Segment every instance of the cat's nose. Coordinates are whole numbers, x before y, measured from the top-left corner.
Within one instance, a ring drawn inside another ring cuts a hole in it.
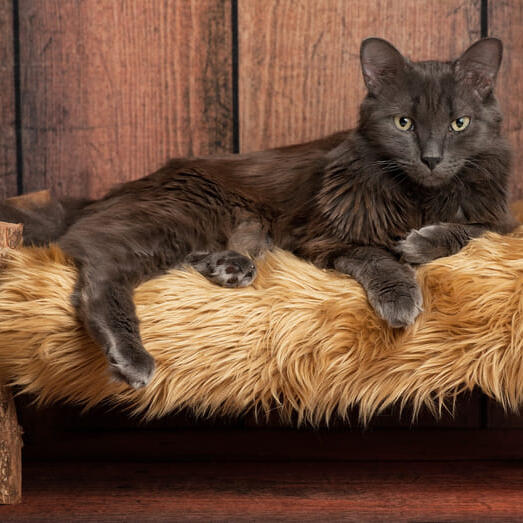
[[[440,156],[424,156],[421,158],[424,163],[432,170],[442,161],[442,157]]]

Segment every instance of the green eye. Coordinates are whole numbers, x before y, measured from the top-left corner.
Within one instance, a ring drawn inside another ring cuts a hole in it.
[[[402,131],[407,131],[412,129],[413,128],[413,124],[412,120],[408,117],[404,116],[395,116],[394,118],[394,122],[397,128]]]
[[[453,131],[459,132],[464,130],[469,126],[470,122],[470,117],[466,116],[462,116],[452,121],[450,126]]]

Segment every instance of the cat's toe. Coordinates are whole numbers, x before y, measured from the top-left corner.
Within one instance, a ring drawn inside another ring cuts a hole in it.
[[[213,280],[221,286],[237,288],[250,285],[256,276],[256,268],[253,262],[248,257],[232,252],[228,254],[223,255],[217,259],[213,272]]]
[[[402,260],[408,263],[415,264],[422,264],[427,263],[433,260],[446,255],[443,247],[438,240],[441,234],[440,225],[429,225],[417,230],[412,230],[405,239],[398,242],[395,249],[397,253],[401,255]]]
[[[133,388],[138,389],[146,386],[150,381],[154,373],[155,367],[155,363],[154,359],[149,353],[142,349],[126,356],[119,354],[112,354],[108,356],[109,362],[109,369],[112,376],[118,381],[123,381]]]
[[[420,289],[417,285],[407,288],[401,286],[396,289],[388,290],[387,292],[373,296],[369,296],[369,300],[378,315],[388,323],[391,327],[396,328],[406,327],[414,323],[414,322],[423,309],[423,297]]]
[[[223,286],[230,287],[244,287],[250,285],[255,278],[256,274],[256,267],[252,264],[242,267],[235,264],[230,264],[225,267],[224,272],[219,278]]]
[[[425,241],[416,230],[412,230],[405,239],[400,241],[396,246],[396,252],[401,255],[402,260],[408,263],[415,264],[422,264],[427,261]]]

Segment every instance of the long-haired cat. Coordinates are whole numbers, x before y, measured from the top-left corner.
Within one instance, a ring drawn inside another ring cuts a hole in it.
[[[357,128],[308,143],[258,153],[206,159],[176,159],[149,176],[117,187],[98,201],[58,202],[43,209],[21,211],[4,204],[0,207],[0,219],[25,222],[25,242],[31,245],[54,241],[78,264],[79,277],[73,298],[79,317],[106,353],[112,374],[136,388],[147,384],[154,372],[154,361],[142,345],[132,296],[135,285],[173,267],[190,264],[217,284],[232,287],[247,286],[255,277],[254,257],[274,244],[326,268],[332,268],[354,277],[364,288],[375,312],[394,328],[411,324],[422,309],[422,296],[411,266],[454,253],[486,230],[506,232],[513,226],[507,207],[509,147],[500,135],[501,115],[492,89],[502,56],[502,42],[492,38],[478,41],[454,62],[410,62],[386,41],[370,37],[361,46],[362,73],[368,92],[362,104]]]

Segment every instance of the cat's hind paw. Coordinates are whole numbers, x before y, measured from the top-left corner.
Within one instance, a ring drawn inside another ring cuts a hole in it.
[[[251,284],[254,280],[256,276],[256,268],[251,259],[234,251],[223,251],[219,252],[202,255],[197,253],[188,257],[187,262],[191,264],[195,269],[215,284],[225,287],[234,288],[245,287]]]

